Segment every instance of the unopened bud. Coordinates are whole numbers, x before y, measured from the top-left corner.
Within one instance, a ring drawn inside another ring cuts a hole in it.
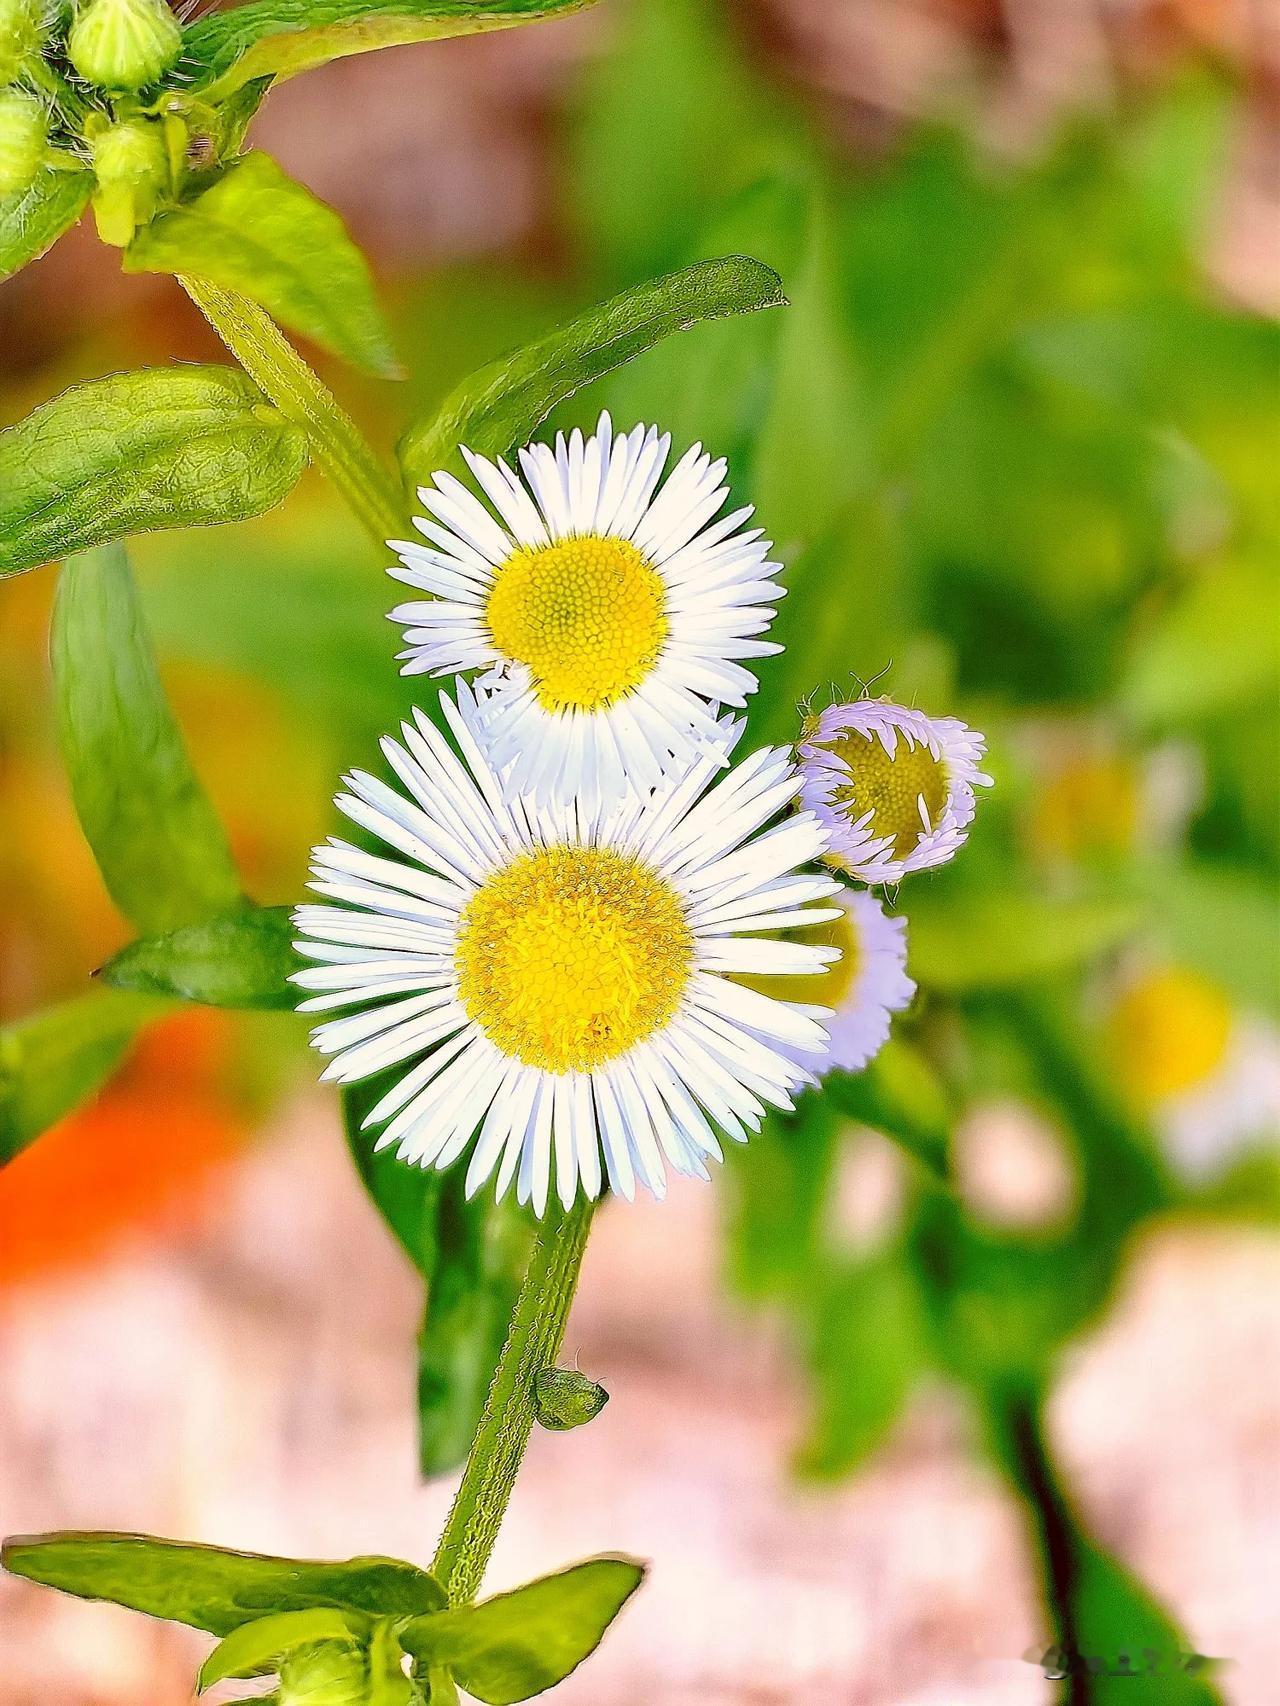
[[[162,126],[156,121],[136,119],[102,128],[90,137],[92,161],[98,185],[92,201],[99,234],[103,242],[125,248],[139,227],[149,222],[169,181],[168,154]]]
[[[609,1395],[604,1388],[577,1370],[549,1367],[540,1370],[535,1378],[535,1416],[540,1425],[552,1431],[563,1431],[583,1425],[594,1419],[608,1401]]]
[[[8,84],[16,80],[31,61],[39,57],[42,38],[42,0],[0,0],[0,84]]]
[[[77,72],[90,83],[105,90],[133,92],[153,84],[176,63],[182,48],[181,28],[164,0],[90,0],[89,5],[81,11],[68,37],[67,53]]]
[[[384,1655],[374,1655],[362,1645],[338,1641],[327,1641],[295,1649],[280,1663],[278,1706],[371,1706],[374,1701],[392,1706],[409,1706],[415,1694],[406,1675]],[[397,1643],[393,1652],[401,1653]]]
[[[48,145],[49,117],[47,109],[40,100],[14,89],[0,89],[0,199],[20,194],[32,185],[45,159]]]

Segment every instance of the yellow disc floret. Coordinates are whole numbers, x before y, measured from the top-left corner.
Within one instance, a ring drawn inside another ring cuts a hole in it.
[[[505,656],[529,666],[540,701],[551,710],[602,708],[637,687],[653,668],[668,631],[663,581],[639,550],[627,540],[587,535],[535,549],[517,551],[500,567],[487,602],[486,619],[494,644]]]
[[[1118,1070],[1138,1100],[1149,1107],[1209,1080],[1225,1058],[1232,1030],[1232,1010],[1226,997],[1217,987],[1188,970],[1170,968],[1150,973],[1124,991],[1110,1017],[1110,1033]]]
[[[555,846],[526,853],[489,878],[470,900],[462,917],[456,955],[459,997],[468,1014],[498,1048],[528,1065],[553,1073],[590,1071],[653,1035],[674,1016],[693,965],[693,940],[679,896],[661,876],[639,861],[610,849]]]
[[[929,828],[936,827],[946,804],[948,785],[942,762],[922,743],[912,744],[900,731],[892,757],[878,736],[851,730],[821,744],[847,766],[848,776],[842,778],[831,800],[853,822],[872,810],[871,831],[876,837],[892,837],[891,857],[906,858],[916,847]],[[922,821],[919,800],[923,798],[928,824]]]
[[[859,968],[860,952],[854,920],[843,908],[836,918],[784,931],[781,937],[788,942],[840,950],[840,958],[809,975],[764,975],[734,974],[732,979],[764,995],[783,1001],[808,1003],[838,1010],[850,992]]]

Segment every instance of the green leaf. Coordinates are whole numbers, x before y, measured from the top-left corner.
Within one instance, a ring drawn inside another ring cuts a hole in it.
[[[354,1638],[368,1633],[368,1618],[329,1608],[318,1608],[304,1611],[279,1613],[242,1624],[225,1637],[204,1662],[198,1675],[198,1692],[203,1692],[226,1679],[260,1676],[276,1669],[280,1660],[296,1647],[332,1640],[356,1647]]]
[[[1243,1005],[1280,1014],[1280,921],[1277,917],[1274,882],[1261,874],[1203,861],[1153,864],[1139,875],[1139,887],[1150,908],[1154,938],[1163,952],[1221,985]]]
[[[14,195],[0,198],[0,283],[43,255],[66,230],[78,220],[87,203],[93,187],[93,176],[86,171],[76,172],[46,168],[28,188]]]
[[[645,1566],[633,1559],[604,1557],[584,1562],[473,1606],[412,1621],[400,1633],[401,1643],[421,1664],[448,1667],[462,1688],[490,1706],[511,1706],[558,1684],[595,1650],[614,1618],[644,1578]]]
[[[417,1618],[444,1605],[444,1593],[431,1576],[404,1561],[363,1556],[343,1562],[315,1562],[259,1555],[126,1533],[65,1533],[12,1539],[4,1543],[0,1561],[9,1572],[84,1599],[110,1601],[151,1616],[181,1623],[221,1636],[268,1614],[328,1607],[376,1616]]]
[[[949,1139],[956,1115],[945,1090],[924,1054],[905,1041],[894,1036],[860,1074],[834,1071],[823,1080],[822,1093],[840,1112],[889,1137],[940,1179],[947,1176]]]
[[[280,81],[334,59],[378,48],[462,35],[565,14],[581,8],[591,0],[251,0],[248,5],[204,15],[185,29],[182,71],[207,100],[218,101],[249,80],[268,76]]]
[[[662,339],[701,322],[785,304],[781,281],[773,270],[746,256],[732,256],[700,263],[620,293],[539,340],[482,368],[456,388],[432,417],[410,430],[401,443],[400,456],[408,484],[418,486],[450,463],[459,444],[488,457],[502,455],[527,441],[553,408],[592,381],[633,359]]]
[[[60,574],[52,624],[51,647],[59,739],[80,822],[113,899],[131,922],[148,933],[161,933],[230,909],[240,901],[240,886],[224,832],[198,782],[163,692],[123,546],[110,546],[68,560]]]
[[[337,213],[287,176],[267,154],[255,151],[234,162],[199,196],[163,214],[141,230],[123,258],[126,272],[188,273],[253,298],[283,323],[368,372],[395,377],[399,366],[366,263]]]
[[[1042,980],[1079,967],[1117,946],[1137,928],[1142,914],[1131,902],[1108,899],[1047,901],[1026,893],[973,893],[957,889],[943,902],[934,894],[912,892],[909,970],[923,986],[944,993],[1000,988]]]
[[[164,1009],[161,1003],[142,997],[95,991],[0,1028],[0,1167],[99,1088],[121,1062],[139,1026]]]
[[[1121,707],[1144,727],[1162,728],[1271,698],[1280,663],[1280,600],[1277,596],[1274,562],[1239,560],[1203,568],[1187,586],[1171,598],[1136,640],[1121,691]]]
[[[392,1150],[376,1152],[360,1121],[387,1088],[385,1081],[375,1080],[344,1092],[344,1110],[349,1147],[364,1186],[426,1284],[426,1306],[419,1341],[418,1403],[420,1467],[426,1477],[449,1472],[465,1459],[504,1340],[529,1253],[530,1231],[527,1215],[512,1203],[496,1204],[486,1194],[467,1200],[462,1170],[439,1171],[406,1165]]]
[[[118,374],[71,388],[0,435],[0,578],[133,532],[230,522],[262,513],[282,500],[297,482],[307,462],[305,435],[268,405],[250,381],[234,369],[193,365]]]
[[[800,1472],[819,1479],[847,1476],[859,1468],[888,1435],[928,1360],[928,1341],[923,1310],[911,1268],[897,1247],[837,1269],[827,1276],[814,1276],[816,1295],[809,1308],[808,1353],[814,1381],[814,1417],[797,1461]]]
[[[242,1009],[294,1009],[300,996],[288,977],[300,967],[291,947],[294,936],[289,908],[261,908],[245,905],[231,912],[162,935],[142,938],[117,953],[101,970],[102,981],[117,989],[175,997],[212,1006]]]

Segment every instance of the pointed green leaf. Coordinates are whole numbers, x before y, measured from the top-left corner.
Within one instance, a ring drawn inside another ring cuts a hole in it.
[[[128,1534],[70,1532],[34,1537],[17,1537],[5,1542],[0,1560],[11,1573],[85,1599],[110,1601],[154,1617],[179,1622],[221,1636],[268,1614],[328,1607],[376,1616],[417,1618],[444,1605],[444,1593],[429,1574],[397,1559],[363,1557],[341,1562],[315,1562],[259,1555]]]
[[[207,190],[143,227],[125,254],[124,265],[127,272],[187,273],[253,298],[284,324],[369,372],[394,377],[399,368],[366,262],[337,213],[288,176],[265,153],[253,152],[232,163]]]
[[[645,1565],[633,1559],[605,1557],[589,1560],[476,1605],[414,1620],[399,1633],[402,1646],[425,1666],[448,1666],[462,1688],[490,1706],[511,1706],[558,1684],[595,1650],[612,1621],[644,1578]]]
[[[59,739],[79,818],[110,894],[127,918],[147,932],[163,932],[236,906],[241,890],[224,833],[194,773],[161,684],[123,546],[107,546],[68,560],[61,571],[53,617],[51,647]]]
[[[94,186],[91,173],[45,169],[27,189],[10,196],[0,197],[0,281],[6,279],[45,253],[62,234],[79,219]]]
[[[287,979],[300,967],[292,948],[294,933],[288,908],[262,908],[246,905],[231,912],[158,936],[144,937],[119,952],[100,970],[103,981],[116,989],[169,996],[213,1006],[241,1009],[294,1009],[301,994]]]
[[[0,1028],[0,1167],[98,1089],[120,1063],[138,1027],[163,1010],[164,1004],[144,997],[97,990]]]
[[[465,1459],[505,1337],[529,1251],[530,1229],[527,1214],[510,1201],[498,1205],[483,1193],[467,1200],[463,1172],[407,1167],[391,1149],[376,1153],[360,1122],[388,1086],[377,1079],[344,1092],[344,1111],[349,1146],[364,1186],[426,1284],[426,1306],[419,1341],[418,1401],[420,1466],[425,1476],[447,1473]]]
[[[431,418],[410,430],[399,447],[405,476],[410,485],[422,484],[452,461],[459,443],[487,457],[501,455],[526,442],[553,408],[593,380],[633,359],[662,339],[701,322],[785,304],[781,281],[770,268],[746,256],[732,256],[700,263],[621,293],[525,348],[497,360],[466,379]]]
[[[305,435],[268,405],[249,379],[232,368],[190,366],[118,374],[71,388],[0,434],[0,578],[130,533],[229,522],[262,513],[282,500],[297,482],[307,462]]]
[[[222,1681],[266,1674],[277,1669],[280,1661],[295,1648],[321,1642],[336,1641],[357,1650],[355,1637],[366,1635],[369,1627],[368,1617],[331,1608],[318,1608],[304,1611],[278,1613],[240,1625],[221,1641],[199,1670],[198,1691],[202,1693]]]
[[[180,69],[209,100],[219,100],[251,79],[270,77],[280,81],[334,59],[378,48],[461,35],[562,15],[579,9],[591,0],[249,0],[249,4],[203,15],[184,30],[184,53]]]

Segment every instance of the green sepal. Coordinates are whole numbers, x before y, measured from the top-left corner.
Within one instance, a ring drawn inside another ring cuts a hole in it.
[[[151,1616],[185,1624],[221,1637],[248,1623],[280,1612],[332,1609],[381,1617],[414,1619],[442,1608],[446,1596],[432,1576],[410,1564],[390,1558],[358,1557],[342,1562],[317,1562],[268,1556],[130,1534],[69,1532],[7,1540],[0,1552],[0,1563],[11,1573],[84,1599],[108,1601]]]
[[[166,996],[217,1007],[240,1009],[294,1009],[302,993],[287,980],[301,966],[293,951],[294,932],[288,908],[262,908],[245,904],[227,913],[186,926],[167,934],[142,938],[125,947],[100,969],[101,980],[115,989]]]
[[[558,1684],[594,1651],[617,1614],[645,1577],[645,1566],[634,1558],[603,1557],[583,1562],[473,1606],[458,1608],[408,1622],[399,1632],[400,1643],[424,1668],[449,1668],[460,1687],[489,1706],[511,1706]]]
[[[484,367],[464,380],[429,418],[408,431],[398,449],[407,484],[424,484],[436,470],[448,467],[460,443],[480,455],[499,456],[524,443],[552,409],[592,381],[630,361],[662,339],[704,321],[786,304],[779,277],[762,263],[743,255],[703,262],[630,289],[593,308],[539,340]]]
[[[281,501],[298,481],[308,461],[305,435],[270,406],[247,378],[232,368],[193,365],[121,373],[70,388],[0,434],[0,578],[132,534],[151,530],[224,523],[259,515]]]
[[[284,324],[368,372],[393,378],[400,370],[367,264],[338,214],[289,176],[264,152],[251,152],[232,163],[195,197],[163,213],[140,231],[124,255],[126,272],[186,273],[253,298]]]

